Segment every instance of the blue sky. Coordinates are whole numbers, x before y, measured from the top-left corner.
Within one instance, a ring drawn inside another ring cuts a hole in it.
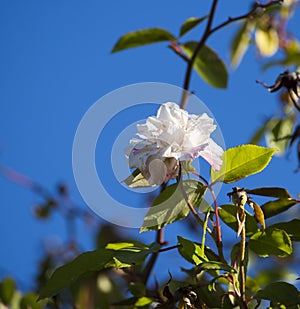
[[[98,1],[94,0],[86,1],[8,1],[0,1],[0,38],[2,46],[0,52],[0,163],[24,174],[53,191],[58,182],[67,183],[75,200],[84,205],[76,186],[72,170],[72,144],[77,127],[84,114],[93,103],[109,92],[129,84],[149,81],[169,83],[178,86],[182,86],[185,69],[184,62],[171,52],[164,43],[130,50],[110,55],[113,45],[122,34],[138,29],[160,26],[177,35],[181,23],[190,16],[204,16],[211,1],[155,1]],[[235,71],[230,70],[229,90],[217,90],[207,85],[193,73],[191,89],[205,102],[219,123],[227,148],[247,142],[252,133],[267,116],[280,113],[277,98],[255,83],[256,78],[271,84],[283,68],[275,68],[262,72],[256,62],[260,60],[254,48],[250,48],[241,66]],[[28,190],[0,177],[2,208],[0,223],[0,238],[1,244],[0,277],[10,274],[22,281],[25,289],[30,288],[36,261],[42,255],[43,239],[65,239],[66,233],[62,220],[57,216],[47,223],[41,223],[32,217],[32,206],[41,200]],[[299,193],[299,174],[292,173],[297,164],[296,155],[292,152],[289,160],[275,157],[264,174],[253,176],[238,185],[247,187],[272,186],[286,186],[294,196]],[[221,1],[215,21],[220,21],[245,12],[250,6],[251,1],[230,1]],[[229,44],[236,27],[231,25],[228,30],[221,30],[207,42],[220,53],[228,65]],[[91,232],[87,229],[80,229],[84,249],[93,249]],[[166,231],[166,237],[175,242],[174,236],[179,224]],[[291,20],[291,28],[298,29],[299,12]],[[231,186],[226,186],[220,199],[221,203],[228,201],[225,193],[231,190]],[[200,38],[201,27],[190,34],[190,38]],[[146,241],[152,241],[153,233],[140,236]],[[138,235],[138,230],[129,230],[130,235]]]

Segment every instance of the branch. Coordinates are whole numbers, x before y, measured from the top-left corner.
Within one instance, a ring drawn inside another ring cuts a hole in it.
[[[191,75],[194,63],[198,53],[204,45],[206,41],[210,36],[212,34],[222,28],[236,21],[242,20],[250,17],[256,13],[257,9],[265,9],[274,5],[281,4],[284,0],[274,0],[266,4],[262,4],[258,2],[255,3],[253,8],[247,13],[233,18],[229,16],[228,20],[223,22],[216,27],[212,28],[212,24],[218,2],[218,0],[214,0],[211,8],[208,21],[205,30],[194,51],[188,62],[184,80],[183,89],[185,90],[182,95],[180,107],[184,109],[187,103],[188,95],[187,91],[189,90],[191,78]]]
[[[266,4],[262,4],[258,2],[255,3],[253,9],[251,10],[247,13],[237,17],[231,18],[233,17],[229,17],[227,21],[223,22],[217,26],[211,29],[210,34],[210,35],[215,32],[224,27],[234,22],[245,19],[249,18],[256,13],[257,9],[265,9],[274,5],[281,4],[282,4],[283,0],[275,0]]]
[[[146,285],[152,271],[154,267],[160,252],[161,252],[160,249],[159,251],[152,253],[152,254],[143,272],[142,279],[143,283]],[[163,239],[164,239],[163,235],[164,237],[163,229],[158,229],[156,235],[156,243],[160,245],[166,244]],[[160,192],[161,192],[165,189],[167,184],[165,183],[163,184],[162,184],[160,188]]]
[[[185,90],[182,95],[180,108],[184,109],[186,105],[188,97],[187,92],[189,88],[193,66],[197,55],[200,50],[204,45],[206,41],[210,34],[211,28],[211,27],[215,13],[218,1],[219,0],[213,0],[212,6],[210,12],[207,24],[204,32],[193,53],[188,62],[185,77],[183,88]]]

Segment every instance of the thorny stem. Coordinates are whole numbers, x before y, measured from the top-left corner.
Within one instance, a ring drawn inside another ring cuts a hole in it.
[[[208,38],[215,32],[234,22],[245,19],[249,18],[256,13],[257,9],[265,9],[269,7],[274,5],[281,4],[284,0],[274,0],[266,4],[262,4],[258,2],[256,2],[252,9],[248,13],[235,17],[234,18],[230,17],[225,21],[221,23],[216,27],[212,28],[212,24],[218,2],[218,0],[214,0],[211,8],[207,24],[203,34],[196,47],[192,55],[189,59],[184,58],[185,61],[187,61],[187,66],[183,86],[184,92],[183,90],[180,107],[183,109],[186,107],[188,96],[188,92],[190,85],[192,69],[198,53],[204,45]],[[179,51],[172,48],[175,52],[179,54],[183,58]]]

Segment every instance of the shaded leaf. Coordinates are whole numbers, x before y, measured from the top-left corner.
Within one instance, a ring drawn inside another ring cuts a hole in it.
[[[141,297],[145,295],[146,295],[146,288],[144,284],[140,282],[130,282],[129,286],[129,290],[133,296],[137,297]]]
[[[214,87],[219,88],[227,88],[228,75],[226,67],[223,61],[219,57],[215,51],[209,47],[204,45],[198,53],[195,60],[194,68],[199,75],[209,84]],[[185,53],[190,57],[191,57],[198,43],[196,42],[187,42],[181,46]]]
[[[206,19],[207,19],[209,15],[206,15],[206,16],[199,18],[191,17],[186,20],[182,25],[180,29],[180,37],[182,36],[191,30]]]
[[[231,64],[233,67],[237,67],[240,63],[250,44],[251,40],[251,34],[253,30],[254,26],[253,23],[246,21],[241,26],[238,30],[233,39],[231,45]]]
[[[199,273],[203,271],[220,270],[224,271],[228,273],[236,273],[236,271],[234,268],[227,264],[220,262],[215,262],[207,261],[209,262],[204,262],[200,264],[195,267],[196,272]]]
[[[0,299],[5,305],[9,305],[14,295],[16,287],[16,285],[13,279],[11,278],[6,278],[1,282],[0,283]]]
[[[127,177],[124,181],[126,185],[132,188],[150,187],[153,185],[150,185],[146,178],[144,177],[139,169],[135,169],[130,176]]]
[[[257,188],[249,190],[248,189],[246,190],[247,194],[251,194],[255,195],[272,197],[283,198],[290,198],[291,196],[289,192],[286,189],[278,187],[260,187],[262,188]]]
[[[22,298],[20,302],[20,309],[29,309],[27,308],[34,309],[40,309],[45,308],[44,304],[42,302],[38,302],[37,299],[37,295],[32,293],[26,293]]]
[[[217,182],[221,181],[225,183],[229,183],[234,182],[251,175],[257,173],[261,171],[267,166],[276,150],[274,149],[249,144],[247,145],[243,145],[228,149],[224,152],[222,157],[223,163],[219,171],[215,171],[211,168],[211,176],[212,182]]]
[[[184,218],[189,214],[190,210],[183,196],[180,187],[176,184],[174,184],[169,186],[163,191],[160,194],[154,201],[152,205],[144,219],[143,225],[140,231],[142,232],[150,230],[155,230],[160,229],[165,226],[174,222],[180,220]],[[206,190],[206,189],[201,182],[194,180],[187,180],[183,181],[183,185],[184,189],[187,194],[189,199],[194,207],[201,207],[202,202],[202,198]]]
[[[288,55],[284,58],[280,60],[276,60],[270,61],[266,63],[263,65],[263,69],[266,70],[274,66],[287,66],[298,65],[300,62],[300,52],[299,52],[292,55]]]
[[[270,255],[274,255],[280,257],[284,257],[292,255],[292,245],[291,240],[287,233],[283,230],[281,230],[274,228],[268,228],[263,232],[257,232],[256,234],[252,235],[249,241],[249,248],[253,251],[260,256],[265,257]]]
[[[266,136],[266,141],[268,146],[274,148],[278,149],[277,150],[276,155],[280,155],[284,153],[287,147],[289,142],[289,138],[285,138],[292,135],[292,133],[294,125],[294,121],[292,118],[278,119],[273,118],[269,121],[268,126],[268,130]]]
[[[278,35],[276,30],[272,28],[270,28],[266,30],[259,28],[258,28],[255,33],[255,42],[261,55],[265,57],[270,57],[276,53],[278,49],[279,45],[279,40]]]
[[[101,270],[112,266],[121,268],[131,266],[129,265],[141,264],[149,254],[159,250],[159,245],[155,244],[148,246],[136,241],[132,241],[132,242],[108,244],[106,248],[88,252],[81,254],[69,263],[62,266],[55,270],[55,271],[40,292],[40,299],[53,296],[60,292],[60,291],[76,281],[82,276],[88,273]]]
[[[249,144],[253,144],[257,145],[260,141],[266,132],[268,128],[268,125],[270,120],[268,120],[264,122],[261,127],[258,128],[254,133],[250,139]]]
[[[176,40],[176,38],[170,33],[166,30],[161,28],[149,28],[151,29],[146,29],[134,31],[126,34],[121,37],[117,42],[113,48],[112,53],[131,48],[159,42]]]
[[[237,207],[235,205],[231,204],[223,204],[219,209],[219,214],[224,223],[237,232],[238,228],[238,224],[236,216],[237,211]],[[246,228],[246,235],[248,236],[252,235],[258,231],[259,230],[255,219],[249,212],[245,211],[246,216],[246,220],[245,224]]]
[[[281,304],[287,306],[294,306],[300,304],[299,292],[296,287],[291,284],[284,282],[273,282],[267,286],[263,289],[258,291],[256,294],[255,298],[258,299],[264,299],[269,300],[275,304]]]
[[[285,211],[286,211],[297,203],[294,199],[285,199],[281,198],[273,201],[270,201],[262,205],[261,208],[263,211],[266,219],[267,218],[268,218],[276,215]]]
[[[230,256],[232,265],[235,265],[238,266],[234,268],[239,269],[240,269],[240,242],[234,245],[231,251],[231,252]],[[249,260],[249,253],[248,246],[246,246],[245,251],[244,265],[245,267],[245,273],[247,273],[247,268]]]
[[[298,219],[294,219],[288,222],[277,223],[271,226],[272,228],[276,228],[284,230],[288,234],[292,241],[300,241],[300,220]]]
[[[111,305],[118,306],[127,306],[125,307],[132,305],[134,305],[137,301],[140,298],[136,297],[132,297],[127,299],[126,299],[116,302],[115,302]]]

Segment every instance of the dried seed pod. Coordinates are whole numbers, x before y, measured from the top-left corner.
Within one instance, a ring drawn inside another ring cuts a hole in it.
[[[261,225],[263,231],[265,229],[265,225],[264,214],[260,206],[256,203],[252,201],[249,201],[248,204],[253,208],[254,212],[254,214],[255,218],[260,225]]]

